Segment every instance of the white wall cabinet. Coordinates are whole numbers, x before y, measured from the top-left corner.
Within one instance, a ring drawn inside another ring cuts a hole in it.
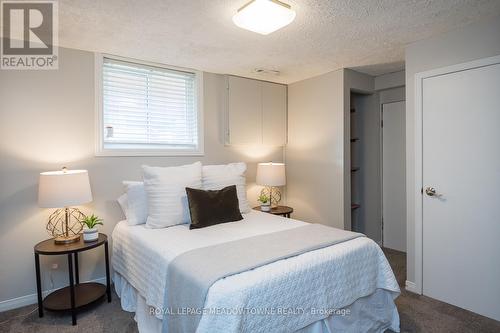
[[[275,146],[282,146],[286,144],[287,132],[287,87],[280,84],[266,82],[262,82],[262,115],[263,119],[262,128],[262,138],[263,144]]]
[[[287,114],[287,89],[286,85],[267,82],[251,79],[232,76],[227,76],[227,97],[226,120],[226,144],[237,145],[260,144],[272,146],[283,146],[286,144]]]

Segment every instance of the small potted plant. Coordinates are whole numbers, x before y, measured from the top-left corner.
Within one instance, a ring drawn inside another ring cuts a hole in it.
[[[271,204],[269,196],[268,196],[265,194],[261,194],[258,199],[258,200],[261,204],[261,211],[268,212],[271,210]]]
[[[91,216],[87,216],[80,222],[86,226],[87,227],[83,229],[83,236],[84,242],[92,242],[97,240],[98,238],[98,229],[95,227],[98,225],[103,225],[103,220],[93,214]]]

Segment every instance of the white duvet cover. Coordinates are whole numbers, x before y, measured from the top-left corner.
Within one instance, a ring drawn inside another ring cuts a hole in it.
[[[206,308],[223,310],[223,314],[204,314],[196,332],[294,332],[308,325],[328,317],[333,309],[340,309],[363,297],[371,295],[378,290],[389,291],[394,298],[399,294],[399,288],[387,260],[378,245],[366,236],[283,260],[219,280],[210,289],[205,302]],[[130,226],[124,221],[118,223],[113,232],[113,254],[112,261],[114,270],[130,284],[145,301],[147,305],[158,309],[157,318],[162,319],[165,291],[167,268],[170,261],[185,251],[220,243],[301,226],[304,222],[254,211],[244,215],[244,221],[222,224],[206,228],[190,230],[188,225],[180,225],[162,229],[148,229],[142,225]],[[377,312],[392,311],[384,306],[373,309],[375,316]],[[392,329],[397,329],[398,318],[392,318]]]

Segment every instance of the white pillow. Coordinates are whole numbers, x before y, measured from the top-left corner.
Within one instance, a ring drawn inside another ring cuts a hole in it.
[[[126,219],[128,219],[128,200],[127,193],[123,193],[117,200],[121,208],[124,215],[125,215]]]
[[[143,166],[143,173],[144,185],[146,190],[148,203],[148,214],[146,226],[152,228],[161,228],[190,222],[190,218],[187,197],[185,187],[202,189],[201,172],[202,167],[200,161],[193,164],[176,167],[157,167]]]
[[[203,166],[202,171],[203,190],[219,190],[230,185],[236,185],[239,204],[240,213],[246,213],[250,212],[250,206],[247,200],[246,189],[246,179],[245,174],[247,167],[245,163],[241,162],[237,163],[232,163],[225,165],[211,165]]]
[[[146,222],[148,215],[148,208],[147,197],[144,184],[143,182],[133,181],[124,181],[123,184],[125,188],[127,196],[127,210],[126,214],[128,225],[135,225],[147,223]]]

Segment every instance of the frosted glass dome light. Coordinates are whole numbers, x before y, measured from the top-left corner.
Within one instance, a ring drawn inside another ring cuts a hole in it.
[[[291,23],[297,14],[292,10],[290,6],[277,0],[253,0],[248,3],[239,9],[237,13],[233,17],[233,21],[238,27],[252,31],[263,35],[267,35]]]

